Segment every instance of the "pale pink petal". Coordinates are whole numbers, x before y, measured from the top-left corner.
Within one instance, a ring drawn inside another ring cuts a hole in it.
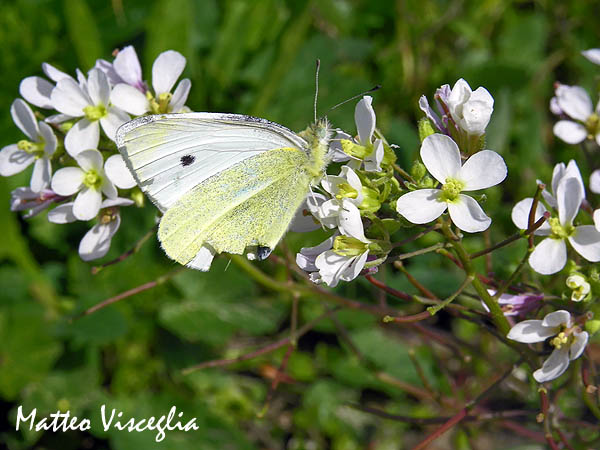
[[[119,153],[111,156],[106,160],[104,168],[106,174],[113,184],[122,189],[129,189],[137,185],[130,171],[127,167],[123,158]]]
[[[13,144],[0,149],[0,176],[11,176],[24,170],[35,161],[35,156],[22,150],[20,150],[16,144]]]
[[[133,46],[127,46],[118,52],[113,63],[114,69],[123,81],[129,85],[136,86],[142,83],[142,71],[137,54]]]
[[[542,368],[537,370],[532,374],[535,380],[540,383],[550,381],[557,378],[565,372],[569,364],[569,347],[562,347],[559,349],[555,349],[547,360],[543,364]]]
[[[507,167],[502,157],[496,152],[489,150],[483,150],[476,153],[465,162],[458,174],[458,179],[465,183],[464,191],[470,191],[488,188],[496,185],[502,182],[507,177]]]
[[[98,212],[99,212],[102,199],[101,193],[91,188],[84,187],[75,199],[73,207],[73,213],[78,220],[90,220],[97,216]]]
[[[110,248],[112,238],[119,228],[121,220],[119,215],[117,215],[115,220],[110,221],[108,224],[96,224],[85,234],[79,245],[79,254],[83,261],[88,261],[98,259],[106,255]]]
[[[461,168],[461,159],[459,150],[457,145],[450,137],[440,134],[433,134],[424,139],[420,151],[420,155],[423,162],[430,174],[441,183],[445,183],[448,177],[456,178]]]
[[[175,113],[179,113],[184,106],[189,94],[191,87],[191,82],[188,78],[181,80],[174,92],[169,104],[169,108],[170,112]]]
[[[30,184],[31,189],[35,192],[39,192],[50,185],[51,177],[51,161],[47,158],[40,158],[35,161],[31,179]]]
[[[563,240],[550,238],[548,237],[541,241],[534,249],[529,258],[529,265],[537,272],[544,275],[548,275],[556,273],[563,269],[566,263],[567,257],[567,250],[566,245]]]
[[[99,138],[99,125],[97,121],[90,122],[87,118],[81,118],[67,133],[65,140],[65,148],[69,154],[74,157],[75,156],[82,151],[94,149],[98,146]]]
[[[121,83],[114,87],[110,97],[111,103],[118,108],[131,114],[136,115],[142,115],[149,111],[150,108],[148,100],[144,94],[134,87],[126,84]]]
[[[81,189],[83,185],[84,173],[79,167],[66,167],[60,169],[55,172],[52,178],[51,183],[52,190],[59,195],[64,196],[69,196],[75,193]]]
[[[600,261],[600,233],[594,225],[583,225],[575,228],[574,234],[568,238],[571,245],[579,254],[589,261],[594,262]]]
[[[416,224],[422,224],[430,222],[438,218],[447,208],[447,203],[438,200],[441,191],[437,189],[420,189],[403,195],[398,199],[396,208],[398,213],[405,217],[409,221]]]
[[[488,217],[475,199],[467,195],[459,194],[459,199],[455,202],[448,203],[448,211],[453,223],[463,231],[471,233],[480,232],[485,230],[491,225],[491,218]]]
[[[364,96],[357,104],[355,108],[354,118],[358,134],[358,139],[361,145],[369,145],[375,129],[376,123],[376,118],[374,110],[372,106],[372,96]]]
[[[77,219],[73,214],[73,202],[69,202],[58,206],[50,211],[49,211],[47,216],[49,221],[53,223],[60,224],[70,223],[76,221]]]
[[[584,141],[587,136],[587,132],[586,128],[582,124],[578,123],[568,120],[560,120],[554,125],[553,130],[554,134],[558,137],[565,142],[569,144],[577,144]]]
[[[156,96],[162,93],[169,93],[177,80],[182,73],[185,67],[186,61],[185,57],[178,52],[170,50],[160,54],[153,64],[152,71],[152,83]]]
[[[84,115],[83,109],[92,104],[91,100],[87,94],[83,92],[83,91],[79,84],[70,78],[64,78],[58,82],[51,95],[51,99],[53,108],[62,113],[75,117],[79,117]]]
[[[523,343],[532,343],[541,342],[556,334],[555,328],[551,327],[543,326],[541,320],[525,320],[514,325],[508,333],[507,337],[512,340]]]
[[[20,95],[28,102],[38,107],[46,109],[54,109],[51,100],[51,95],[54,85],[40,77],[32,76],[26,78],[21,81],[19,88]]]
[[[15,124],[31,141],[38,142],[39,140],[39,132],[38,123],[32,110],[22,99],[17,99],[13,101],[10,109],[11,115]]]
[[[557,192],[558,213],[560,222],[563,226],[572,224],[573,220],[577,214],[583,198],[583,193],[581,183],[575,178],[563,178],[558,187]]]

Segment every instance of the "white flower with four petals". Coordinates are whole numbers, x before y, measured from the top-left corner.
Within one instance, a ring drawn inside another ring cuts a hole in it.
[[[588,94],[582,87],[559,84],[555,91],[555,96],[551,103],[551,109],[556,113],[561,113],[569,118],[560,120],[553,126],[553,131],[555,135],[568,144],[577,144],[583,142],[586,138],[594,139],[600,146],[600,101],[594,110],[592,102]]]

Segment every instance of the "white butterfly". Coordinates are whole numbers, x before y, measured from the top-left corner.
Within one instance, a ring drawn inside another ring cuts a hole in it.
[[[238,254],[248,253],[249,258],[265,259],[280,240],[312,186],[319,182],[329,161],[328,149],[332,131],[326,119],[319,120],[299,135],[280,125],[263,119],[243,115],[214,113],[187,113],[144,116],[127,123],[119,128],[116,139],[120,151],[139,186],[164,214],[160,222],[158,236],[162,246],[169,257],[182,264],[204,271],[209,269],[215,254],[223,252]]]

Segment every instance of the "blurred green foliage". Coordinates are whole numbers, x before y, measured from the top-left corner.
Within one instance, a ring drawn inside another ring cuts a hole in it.
[[[78,243],[89,224],[52,225],[42,215],[26,221],[7,210],[10,190],[28,183],[28,173],[0,180],[0,197],[6,205],[0,220],[0,408],[9,421],[0,424],[0,441],[9,448],[79,448],[244,449],[275,448],[392,449],[408,447],[422,437],[416,428],[354,410],[349,404],[372,404],[399,414],[426,417],[439,411],[396,384],[383,381],[379,373],[424,389],[408,351],[414,352],[426,377],[435,388],[451,395],[446,372],[478,374],[485,381],[511,361],[502,350],[491,361],[440,354],[410,328],[385,326],[361,313],[342,310],[336,317],[365,359],[359,359],[328,318],[301,339],[287,366],[291,382],[280,385],[263,419],[258,418],[271,384],[269,370],[279,366],[286,348],[237,365],[182,374],[181,369],[213,358],[233,358],[288,335],[292,298],[260,287],[235,265],[221,257],[208,275],[186,270],[167,282],[72,323],[68,318],[107,298],[150,281],[174,269],[152,238],[137,254],[94,275],[77,254]],[[487,212],[494,220],[493,241],[513,232],[507,205],[535,191],[534,179],[549,180],[553,163],[576,157],[586,175],[590,171],[580,154],[552,137],[548,105],[554,81],[583,84],[594,93],[599,71],[578,53],[599,44],[596,3],[575,1],[435,0],[246,0],[88,0],[17,0],[3,2],[0,14],[0,72],[2,76],[0,131],[3,146],[21,138],[8,112],[22,78],[40,73],[44,60],[70,73],[89,70],[97,58],[109,59],[113,49],[134,44],[148,79],[154,57],[168,48],[180,51],[188,60],[185,74],[193,83],[188,105],[194,110],[245,113],[262,116],[300,131],[312,118],[315,58],[321,58],[319,112],[378,83],[384,87],[373,96],[379,126],[390,142],[398,144],[399,163],[407,168],[418,153],[417,100],[422,93],[431,98],[436,87],[463,77],[474,87],[484,85],[496,100],[487,146],[501,153],[509,166],[509,180],[488,193]],[[173,404],[187,418],[196,417],[200,431],[170,432],[161,444],[154,443],[154,433],[103,432],[98,414],[102,403],[137,418],[166,414]],[[42,433],[14,430],[17,405],[43,416],[60,409],[92,420],[91,432]],[[436,257],[425,256],[406,264],[416,278],[441,296],[451,293],[459,283],[459,275]],[[490,425],[460,431],[439,441],[448,448],[469,448],[469,441],[488,442],[487,448],[514,448],[526,441]],[[153,226],[155,212],[152,207],[124,211],[122,226],[106,259],[119,256]],[[461,321],[450,324],[443,313],[437,325],[455,333],[480,352],[494,348],[489,336]],[[514,245],[495,255],[494,268],[501,276],[513,270],[524,248]],[[374,303],[378,295],[364,279],[337,289],[342,295]],[[317,298],[300,301],[300,325],[325,312],[326,306]],[[344,106],[328,114],[334,125],[354,131],[352,106]],[[380,274],[390,286],[413,292],[405,277],[387,267]],[[318,233],[308,236],[288,235],[285,246],[293,250],[320,242]],[[266,261],[259,267],[285,282],[286,269]],[[511,391],[503,401],[525,407],[536,398],[520,398]],[[473,237],[472,248],[482,248],[482,237]],[[432,245],[425,237],[418,245]]]

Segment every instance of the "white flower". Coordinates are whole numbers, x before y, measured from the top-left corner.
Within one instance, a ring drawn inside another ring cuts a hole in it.
[[[141,79],[141,71],[138,79],[137,68],[132,69],[135,63],[131,54],[128,55],[126,61],[122,63],[122,67],[129,66],[129,69],[122,68],[122,72],[128,71],[134,75],[123,78],[125,82],[116,85],[111,94],[111,101],[121,109],[134,115],[142,115],[149,112],[154,114],[165,113],[178,113],[183,109],[191,87],[190,79],[183,79],[171,95],[171,91],[177,80],[185,68],[186,58],[178,52],[170,50],[160,54],[154,62],[152,70],[152,84],[154,95],[149,91],[142,92],[138,83]],[[120,66],[121,61],[115,60],[114,64]]]
[[[25,187],[19,187],[11,192],[11,211],[22,211],[27,210],[27,213],[22,217],[29,218],[35,216],[48,207],[53,203],[64,200],[64,197],[58,195],[49,189],[43,189],[38,192],[34,192],[31,188]]]
[[[552,274],[562,270],[567,260],[567,251],[566,240],[583,257],[589,261],[594,262],[600,261],[600,232],[592,225],[573,226],[573,221],[579,210],[583,197],[583,192],[580,180],[573,177],[562,179],[557,188],[557,205],[558,217],[549,218],[550,235],[539,243],[529,257],[529,264],[536,272],[546,275]]]
[[[583,194],[583,198],[585,198],[585,190],[582,176],[575,160],[570,160],[566,166],[562,162],[555,165],[553,172],[551,185],[552,193],[551,195],[545,188],[542,192],[542,194],[547,203],[554,208],[558,207],[556,198],[558,186],[563,179],[570,178],[575,178],[580,183]],[[538,184],[542,183],[538,179]]]
[[[352,160],[353,168],[358,169],[363,161],[365,171],[381,171],[381,165],[384,155],[383,141],[380,139],[374,139],[374,134],[376,126],[376,116],[372,104],[372,96],[365,96],[356,104],[354,117],[358,135],[357,139],[353,139],[348,133],[338,132],[330,148],[334,151],[333,160],[337,162]]]
[[[577,302],[582,300],[590,293],[591,287],[584,277],[578,274],[574,274],[567,277],[566,283],[567,287],[573,291],[571,296],[571,300]]]
[[[483,150],[473,155],[461,167],[461,156],[457,145],[450,137],[440,134],[434,134],[429,136],[423,141],[420,152],[421,158],[429,173],[442,184],[442,189],[421,189],[407,193],[400,197],[397,202],[397,212],[413,223],[422,224],[433,221],[448,209],[451,218],[454,224],[463,231],[472,233],[482,231],[489,227],[491,220],[484,212],[474,198],[460,193],[464,191],[473,191],[487,188],[498,184],[504,180],[507,174],[507,168],[501,156],[491,150]]]
[[[148,89],[142,78],[142,69],[136,52],[134,46],[127,46],[118,52],[113,63],[100,59],[96,61],[96,67],[103,71],[107,76],[111,85],[115,86],[120,83],[124,83],[134,87],[145,94]]]
[[[594,49],[589,49],[581,52],[583,56],[591,62],[595,64],[600,65],[600,48],[592,48]]]
[[[594,170],[590,176],[589,187],[592,192],[598,194],[600,194],[600,170]]]
[[[593,219],[596,230],[600,232],[600,209],[596,209],[593,213]]]
[[[558,109],[565,115],[572,120],[560,120],[554,125],[553,130],[555,135],[568,144],[577,144],[583,142],[586,138],[595,139],[600,146],[600,119],[598,115],[600,111],[600,102],[596,107],[596,111],[594,111],[591,99],[587,93],[582,87],[559,84],[555,91],[555,96]]]
[[[54,109],[51,99],[51,95],[54,85],[45,79],[37,76],[31,76],[22,80],[19,87],[19,91],[22,97],[28,102],[38,107],[46,109]],[[64,78],[74,79],[72,77],[47,63],[42,63],[42,69],[47,77],[56,83],[57,82]]]
[[[446,104],[456,125],[470,135],[477,136],[483,135],[491,117],[493,111],[494,99],[484,87],[479,87],[473,92],[469,85],[465,80],[461,78],[456,82],[447,99]]]
[[[110,86],[106,75],[100,69],[92,69],[89,73],[88,80],[82,79],[79,84],[69,77],[59,80],[51,95],[52,105],[58,111],[74,118],[83,117],[73,125],[67,133],[65,139],[65,148],[71,156],[75,156],[82,151],[96,148],[98,146],[100,125],[108,138],[114,141],[118,127],[129,120],[129,116],[116,107],[109,104],[110,94]]]
[[[121,223],[119,207],[132,205],[134,203],[131,199],[118,198],[104,200],[100,206],[97,224],[92,227],[84,236],[80,242],[79,249],[79,254],[83,261],[87,261],[98,259],[106,255],[110,247],[112,238],[117,231]],[[55,208],[48,213],[48,220],[51,222],[61,224],[73,222],[77,219],[74,213],[74,202],[69,202]]]
[[[114,155],[109,158],[103,168],[103,158],[100,152],[96,150],[84,150],[74,157],[80,167],[67,167],[57,170],[52,179],[52,190],[61,196],[70,196],[78,193],[73,205],[73,216],[79,220],[89,220],[95,217],[101,207],[102,193],[111,200],[117,198],[117,192],[115,185],[121,188],[127,188],[135,185],[131,175],[127,170],[123,170],[124,163],[120,155]]]
[[[369,239],[360,240],[352,237],[338,235],[336,234],[320,244],[316,247],[304,248],[297,254],[296,261],[299,267],[308,272],[311,280],[316,283],[324,283],[331,287],[336,287],[340,280],[345,281],[350,281],[359,276],[367,261],[369,250]]]
[[[57,140],[51,128],[44,122],[38,122],[29,106],[22,99],[16,99],[12,104],[10,109],[13,120],[17,126],[29,139],[5,147],[0,150],[0,175],[9,176],[21,172],[33,163],[34,167],[30,184],[32,191],[39,192],[49,185],[52,170],[50,158],[56,149],[57,145]]]
[[[555,348],[549,358],[544,362],[542,367],[533,373],[534,378],[540,383],[552,380],[563,374],[568,367],[570,361],[574,360],[582,354],[588,341],[588,333],[581,330],[579,326],[573,325],[570,313],[564,309],[547,314],[543,320],[526,320],[513,326],[507,336],[510,339],[524,343],[542,342],[552,336],[557,336],[549,342]]]
[[[328,200],[328,198],[322,194],[312,192],[311,190],[300,207],[290,225],[290,231],[297,232],[307,232],[316,230],[322,226],[320,221],[313,215],[312,211],[317,211],[322,204]]]

